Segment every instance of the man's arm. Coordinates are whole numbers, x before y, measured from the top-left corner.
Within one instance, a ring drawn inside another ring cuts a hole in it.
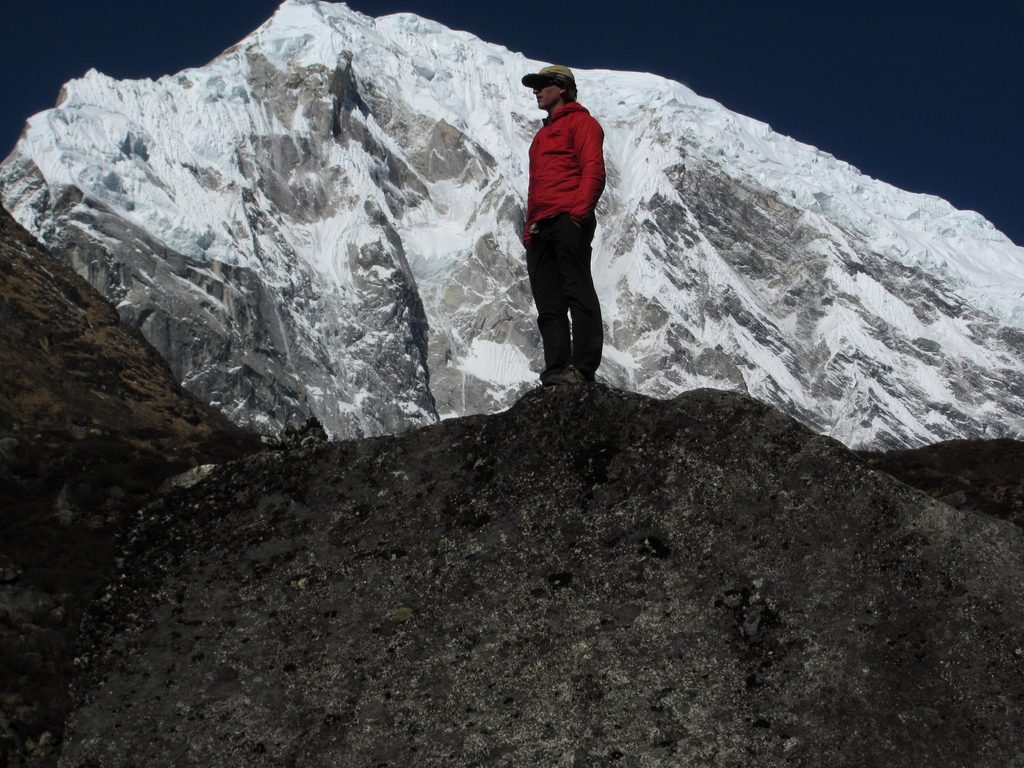
[[[573,135],[574,148],[581,170],[580,182],[577,191],[577,201],[569,212],[572,218],[578,222],[592,217],[605,186],[606,175],[603,154],[603,146],[604,132],[597,120],[588,116],[588,119],[580,121]]]

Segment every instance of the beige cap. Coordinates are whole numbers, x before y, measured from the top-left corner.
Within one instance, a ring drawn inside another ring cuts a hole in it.
[[[543,68],[538,72],[525,75],[522,79],[522,84],[531,88],[542,88],[548,85],[556,84],[565,87],[575,87],[575,80],[571,69],[563,65],[551,65]]]

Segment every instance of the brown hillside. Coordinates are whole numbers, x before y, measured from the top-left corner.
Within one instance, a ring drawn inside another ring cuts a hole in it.
[[[65,691],[80,614],[109,569],[119,524],[166,478],[201,463],[222,462],[257,446],[257,442],[179,387],[164,362],[138,332],[121,324],[115,309],[72,270],[57,261],[4,210],[0,209],[0,458],[0,740],[0,765],[6,756],[36,757],[43,765],[53,761],[67,703]]]

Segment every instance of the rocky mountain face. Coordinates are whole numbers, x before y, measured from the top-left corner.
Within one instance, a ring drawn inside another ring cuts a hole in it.
[[[704,389],[662,402],[598,385],[533,390],[505,414],[459,418],[397,436],[332,443],[311,432],[290,449],[268,450],[218,468],[198,484],[165,493],[141,511],[116,572],[83,624],[80,674],[61,765],[68,766],[606,765],[665,766],[1019,766],[1024,712],[1024,532],[980,513],[958,511],[867,467],[857,455],[748,396]]]
[[[166,358],[178,381],[236,421],[269,432],[313,414],[337,436],[389,434],[443,417],[497,411],[516,401],[535,379],[540,353],[519,239],[526,184],[526,150],[541,116],[519,78],[540,63],[408,14],[371,19],[338,4],[288,0],[265,25],[208,65],[154,81],[115,81],[94,71],[66,85],[57,108],[35,116],[0,170],[0,196],[19,221],[105,294]],[[850,446],[892,449],[964,437],[1019,438],[1024,432],[1024,253],[976,214],[960,212],[938,199],[896,190],[665,79],[637,73],[580,71],[580,99],[605,125],[609,184],[600,208],[594,267],[608,331],[603,381],[620,388],[666,398],[698,386],[747,392]]]
[[[68,705],[66,686],[71,675],[78,625],[85,607],[107,577],[114,555],[116,534],[127,518],[165,479],[198,464],[227,461],[259,445],[212,408],[183,391],[160,356],[137,331],[122,324],[114,307],[70,269],[59,263],[4,210],[0,211],[0,486],[0,765],[14,767],[30,756],[38,766],[54,764]]]

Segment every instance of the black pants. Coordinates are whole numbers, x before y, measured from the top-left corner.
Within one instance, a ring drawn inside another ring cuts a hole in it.
[[[559,373],[569,364],[577,368],[588,381],[593,381],[602,356],[603,330],[600,308],[591,273],[591,245],[597,223],[593,218],[579,226],[565,213],[540,222],[538,232],[531,235],[527,248],[527,265],[531,288],[538,313],[538,324],[544,347],[545,368],[540,377],[542,382]]]

